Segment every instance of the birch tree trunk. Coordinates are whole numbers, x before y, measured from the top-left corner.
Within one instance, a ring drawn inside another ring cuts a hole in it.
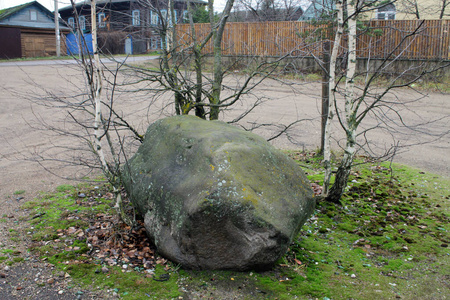
[[[322,196],[326,196],[328,194],[332,171],[331,168],[331,147],[330,143],[331,137],[331,122],[333,118],[333,110],[335,99],[336,72],[336,68],[338,53],[340,48],[341,40],[344,28],[344,13],[343,0],[337,0],[336,4],[337,16],[337,28],[334,42],[330,59],[329,84],[329,96],[330,96],[328,112],[324,126],[324,130],[323,153],[324,157],[323,162],[325,171],[324,178],[323,188],[322,192]]]
[[[354,3],[348,0],[347,7],[347,11],[349,15],[348,24],[349,33],[348,34],[348,60],[346,74],[346,80],[344,93],[345,101],[345,120],[340,124],[342,124],[346,134],[346,146],[344,151],[344,155],[335,177],[335,181],[327,196],[327,200],[331,202],[338,203],[346,188],[356,150],[356,131],[357,127],[356,114],[357,106],[354,105],[355,103],[354,81],[357,61],[356,56],[356,45],[357,23],[355,9]]]
[[[210,99],[211,108],[210,111],[210,120],[217,120],[219,116],[219,108],[222,84],[223,79],[222,62],[222,51],[221,46],[224,29],[228,18],[234,3],[234,0],[227,0],[226,5],[221,18],[217,26],[214,21],[214,15],[213,6],[214,0],[209,0],[208,3],[210,14],[211,31],[213,34],[213,39],[214,63],[212,91]]]
[[[92,43],[94,59],[93,62],[93,74],[90,85],[91,85],[91,93],[93,97],[95,109],[94,128],[94,143],[95,147],[94,150],[96,154],[100,161],[103,172],[107,177],[110,172],[105,157],[102,146],[100,128],[102,124],[101,100],[102,84],[102,69],[98,52],[97,35],[96,12],[96,0],[91,0],[91,15],[92,37]]]

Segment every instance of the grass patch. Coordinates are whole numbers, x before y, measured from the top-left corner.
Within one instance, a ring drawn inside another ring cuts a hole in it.
[[[25,61],[46,60],[69,60],[74,59],[74,57],[65,55],[66,56],[59,56],[61,57],[54,56],[34,57],[21,58],[7,59],[0,59],[0,62],[15,62]],[[156,51],[154,51],[147,54],[134,55],[130,57],[152,56],[157,56],[160,54]],[[114,55],[114,57],[125,57],[129,55],[124,54],[117,54],[119,55]],[[108,56],[102,56],[102,58],[106,57],[110,57]]]
[[[322,75],[317,73],[310,73],[305,76],[305,81],[309,82],[314,81],[318,81],[318,82],[322,81]]]
[[[349,187],[343,198],[342,205],[335,205],[324,202],[319,203],[314,214],[303,227],[300,235],[290,247],[288,252],[273,270],[261,273],[253,272],[204,272],[182,271],[190,289],[197,290],[196,286],[204,285],[208,293],[212,292],[215,299],[224,299],[223,292],[231,290],[240,291],[250,299],[387,299],[399,297],[413,299],[434,297],[439,298],[445,297],[448,277],[450,273],[449,226],[450,216],[449,212],[450,180],[401,165],[394,165],[392,171],[387,164],[368,163],[355,168],[351,174]],[[296,159],[308,174],[309,180],[321,183],[320,158],[315,153],[294,152],[287,153]],[[422,284],[422,276],[427,283]]]
[[[10,266],[16,263],[24,261],[24,258],[19,255],[22,254],[18,251],[13,249],[4,249],[0,250],[0,259],[0,263],[4,262],[5,264]]]
[[[59,192],[73,192],[75,189],[75,187],[71,185],[65,184],[63,185],[59,185],[61,186],[56,187],[56,191]]]
[[[114,198],[97,195],[107,195],[108,187],[95,188],[85,185],[80,187],[64,186],[58,187],[55,193],[42,195],[41,199],[28,202],[23,207],[30,210],[29,226],[33,243],[29,249],[61,270],[70,274],[74,281],[87,288],[101,288],[111,293],[116,292],[122,299],[172,299],[182,296],[187,298],[242,299],[388,299],[399,297],[406,299],[443,298],[448,291],[448,275],[450,271],[450,203],[450,180],[401,165],[378,164],[374,162],[360,165],[352,171],[348,188],[342,199],[342,205],[335,205],[325,202],[318,203],[314,214],[303,227],[299,236],[294,240],[285,256],[279,260],[272,270],[264,272],[198,271],[179,269],[171,264],[158,263],[154,270],[141,268],[124,268],[119,264],[112,266],[107,264],[112,254],[103,258],[92,259],[86,238],[78,230],[92,228],[99,216],[116,213],[111,208]],[[306,171],[310,180],[320,185],[322,173],[320,166],[321,158],[314,153],[292,151],[288,152]],[[6,260],[16,250],[2,249],[0,259]],[[150,276],[154,272],[154,278],[164,274],[170,274],[169,280],[162,282],[156,281]],[[108,266],[108,272],[100,271],[103,266]],[[120,239],[126,239],[126,235],[121,235]]]
[[[108,261],[91,257],[89,253],[91,249],[86,238],[86,233],[95,225],[98,218],[105,215],[115,215],[113,194],[109,193],[109,186],[91,186],[84,183],[76,187],[69,185],[60,185],[54,193],[44,194],[41,198],[25,203],[22,208],[31,211],[28,220],[30,225],[27,229],[32,241],[29,250],[48,262],[56,266],[58,270],[68,273],[76,283],[87,289],[104,289],[111,296],[114,292],[122,299],[169,299],[176,298],[181,295],[178,289],[178,274],[172,272],[165,266],[159,265],[149,272],[142,267],[134,269],[124,269],[120,263],[113,266],[107,264],[115,259],[111,253],[107,252]],[[150,275],[156,276],[170,272],[169,280],[162,282],[154,281]],[[108,266],[108,272],[100,271],[104,266]],[[116,238],[126,239],[125,235]],[[104,224],[101,224],[100,235],[102,230]]]
[[[5,59],[0,59],[0,62],[9,62],[22,61],[26,61],[43,60],[66,60],[74,58],[70,56],[62,56],[58,57],[54,56],[45,56],[43,57],[31,57],[23,58]]]
[[[14,257],[12,260],[13,263],[17,263],[22,262],[25,260],[23,257]]]
[[[176,299],[180,294],[177,283],[178,276],[174,273],[168,281],[160,282],[155,281],[150,277],[142,273],[134,271],[125,272],[119,267],[111,267],[107,273],[97,272],[100,266],[93,264],[70,264],[59,266],[59,268],[69,273],[73,279],[78,281],[82,286],[87,287],[94,286],[111,292],[116,292],[123,299],[137,300],[142,299]],[[159,266],[155,271],[156,276],[162,273],[167,273]]]
[[[2,249],[4,250],[0,250],[0,253],[5,254],[14,254],[15,252],[15,250],[9,249]]]
[[[24,190],[18,190],[14,192],[14,195],[20,195],[25,194],[26,191]]]

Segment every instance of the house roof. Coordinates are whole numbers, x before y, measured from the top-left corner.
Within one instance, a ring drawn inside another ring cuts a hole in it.
[[[54,15],[52,12],[42,5],[37,1],[32,1],[27,3],[12,7],[0,10],[0,22],[4,20],[14,16],[17,13],[31,6],[33,6],[38,8],[50,19],[54,21]],[[36,23],[38,24],[32,26],[29,24],[23,25],[23,27],[29,27],[42,28],[42,23]],[[60,29],[70,29],[61,23],[60,25]],[[54,26],[52,27],[50,26],[49,28],[54,28]]]
[[[97,0],[97,5],[110,4],[128,2],[130,2],[130,0],[99,0],[98,2]],[[86,5],[90,6],[91,1],[87,0],[80,2],[75,4],[75,7],[78,8]],[[69,5],[59,9],[59,12],[70,10],[74,9],[73,8],[72,5]],[[192,3],[202,4],[206,5],[208,3],[202,0],[191,0]],[[174,1],[181,2],[187,2],[187,0],[176,0]]]
[[[33,1],[24,4],[0,10],[0,21],[11,16],[25,8],[34,4],[38,6],[43,9],[47,14],[48,11],[49,15],[49,16],[53,17],[53,14],[47,9],[38,2],[37,1]]]

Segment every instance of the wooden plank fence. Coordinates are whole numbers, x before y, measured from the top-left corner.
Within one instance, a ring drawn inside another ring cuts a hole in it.
[[[363,23],[362,28],[358,31],[357,54],[358,58],[369,58],[378,59],[383,58],[417,60],[450,60],[450,20],[373,20]],[[253,23],[233,23],[229,22],[226,26],[222,46],[223,54],[233,56],[267,56],[278,57],[286,55],[293,57],[301,57],[322,56],[322,45],[325,40],[333,40],[333,28],[329,25],[314,26],[307,22],[275,22]],[[191,28],[189,24],[180,24],[176,26],[180,48],[187,50],[192,47]],[[199,41],[210,32],[210,24],[195,24],[195,30]],[[205,54],[212,53],[212,42],[210,41],[203,50]],[[341,55],[345,54],[347,37],[343,36]]]

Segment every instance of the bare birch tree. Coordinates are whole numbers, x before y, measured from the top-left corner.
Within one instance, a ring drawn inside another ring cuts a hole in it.
[[[102,169],[104,174],[110,177],[110,172],[103,151],[100,129],[102,118],[101,100],[102,84],[102,69],[101,65],[98,51],[97,36],[96,13],[96,0],[91,0],[91,10],[92,32],[92,44],[94,59],[92,62],[93,64],[93,68],[92,77],[90,81],[90,88],[94,101],[95,112],[94,125],[93,127],[94,131],[93,135],[95,146],[94,150],[98,157],[101,163]]]
[[[105,68],[100,58],[100,52],[97,41],[96,0],[91,0],[92,53],[88,52],[87,42],[81,32],[77,17],[75,26],[78,30],[79,53],[75,58],[85,86],[76,85],[76,91],[72,91],[72,95],[60,95],[51,91],[43,91],[48,95],[43,99],[39,99],[38,104],[66,110],[66,124],[61,127],[51,125],[44,120],[40,120],[44,128],[57,134],[76,138],[88,147],[79,147],[72,144],[63,147],[74,156],[63,158],[47,158],[40,155],[40,160],[54,160],[71,165],[85,166],[91,169],[99,169],[117,192],[121,187],[120,175],[122,162],[126,159],[123,151],[125,135],[141,141],[142,136],[115,108],[115,93],[119,85],[118,80],[123,63],[117,63],[113,69]],[[76,15],[75,1],[71,0],[71,4]],[[77,151],[80,156],[75,156]]]
[[[334,95],[336,83],[336,68],[338,55],[341,45],[341,41],[344,29],[344,13],[343,0],[337,0],[336,4],[337,16],[337,25],[334,42],[330,58],[329,77],[328,75],[329,80],[328,87],[329,88],[328,95]],[[324,129],[323,142],[323,153],[324,157],[323,161],[325,172],[324,177],[324,181],[322,193],[323,196],[328,194],[328,189],[330,184],[331,176],[331,147],[330,143],[331,139],[331,124],[333,117],[333,111],[334,101],[329,99],[328,104],[329,106],[327,110],[328,114],[326,118]]]
[[[354,83],[356,70],[356,65],[357,61],[356,56],[357,22],[357,16],[356,12],[358,1],[354,4],[348,0],[347,5],[347,11],[349,16],[347,20],[348,28],[348,57],[347,68],[345,78],[345,88],[344,92],[345,106],[345,119],[342,127],[344,128],[346,136],[346,146],[344,150],[344,155],[335,178],[335,181],[327,197],[333,202],[336,202],[336,198],[340,199],[346,186],[356,151],[356,133],[357,125],[355,121],[357,111],[353,107],[355,99]],[[326,176],[329,176],[330,172],[329,170],[330,166],[329,161],[326,165]],[[338,11],[343,10],[343,6],[338,6]],[[338,15],[343,16],[343,12],[338,12]],[[324,183],[329,185],[329,178],[328,181]],[[324,188],[324,190],[328,190],[328,188]],[[333,91],[335,94],[336,90]],[[329,145],[329,140],[327,144]]]
[[[377,67],[372,69],[368,67],[363,71],[357,72],[357,42],[359,34],[357,30],[358,18],[362,15],[376,8],[379,3],[367,3],[363,1],[357,0],[355,1],[347,1],[345,7],[340,0],[336,5],[338,17],[336,34],[331,57],[330,70],[330,107],[326,129],[326,136],[324,154],[324,163],[325,171],[323,195],[329,201],[337,203],[345,191],[355,156],[359,148],[364,150],[365,137],[371,129],[384,127],[389,128],[395,117],[398,123],[411,130],[419,130],[404,123],[398,108],[404,105],[400,100],[390,97],[396,88],[409,87],[423,77],[437,72],[442,69],[450,66],[449,62],[433,63],[418,62],[398,74],[389,73],[392,62],[398,60],[409,47],[408,42],[421,33],[423,21],[417,26],[407,33],[403,37]],[[345,136],[345,146],[343,146],[343,156],[338,165],[333,185],[329,189],[331,173],[330,156],[330,140],[335,134],[330,132],[330,127],[334,111]],[[345,68],[339,73],[336,67],[337,59],[337,51],[344,49],[347,54],[343,56]],[[379,122],[374,128],[365,128],[364,123],[369,116]],[[376,80],[381,78],[389,74],[388,82],[382,87],[376,85]],[[348,36],[348,43],[346,47],[342,42],[343,32]],[[448,134],[448,129],[443,128],[440,135]],[[401,49],[400,54],[394,54]],[[363,140],[358,144],[358,138]],[[360,81],[355,84],[357,77]],[[389,155],[389,151],[384,155]]]

